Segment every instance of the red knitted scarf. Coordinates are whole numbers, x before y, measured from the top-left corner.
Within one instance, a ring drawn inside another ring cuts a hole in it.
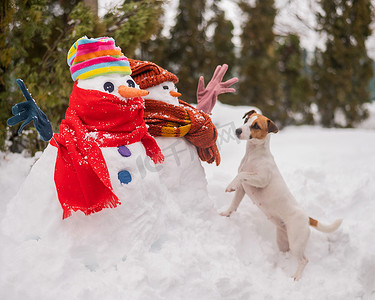
[[[61,122],[59,134],[55,134],[51,144],[58,147],[58,151],[55,168],[55,184],[59,199],[63,209],[63,220],[71,215],[71,210],[75,211],[80,210],[87,215],[101,210],[108,207],[116,207],[120,202],[118,197],[114,194],[109,175],[100,147],[116,147],[141,141],[146,149],[146,154],[156,163],[162,162],[164,158],[156,142],[147,132],[147,128],[143,119],[144,107],[143,99],[138,97],[129,99],[125,102],[116,96],[94,90],[87,90],[79,88],[75,82],[71,95],[68,108],[66,112],[65,119]]]

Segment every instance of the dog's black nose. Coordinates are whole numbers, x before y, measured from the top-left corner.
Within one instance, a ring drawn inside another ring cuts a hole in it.
[[[237,128],[235,132],[237,136],[237,137],[241,135],[242,131],[242,129],[241,128]]]

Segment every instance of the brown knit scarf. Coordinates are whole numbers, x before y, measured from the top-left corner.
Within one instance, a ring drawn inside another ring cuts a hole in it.
[[[216,128],[208,114],[196,109],[190,105],[183,101],[179,100],[180,106],[177,106],[160,101],[154,100],[146,99],[144,117],[145,122],[148,126],[148,132],[155,137],[159,136],[170,137],[184,137],[196,147],[201,160],[210,163],[216,162],[216,166],[220,164],[220,154],[217,147],[216,142],[218,136]]]

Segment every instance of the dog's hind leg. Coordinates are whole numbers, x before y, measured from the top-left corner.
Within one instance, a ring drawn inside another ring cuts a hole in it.
[[[295,275],[293,277],[295,281],[298,281],[302,276],[303,271],[308,262],[308,260],[303,254],[302,257],[299,257],[297,258],[298,262],[298,266]]]
[[[304,254],[307,242],[310,234],[310,230],[308,224],[307,217],[302,214],[297,216],[288,222],[287,226],[287,232],[290,249],[292,254],[296,257],[298,262],[298,266],[296,272],[294,276],[294,280],[299,280],[301,277],[304,269],[308,261]]]
[[[245,194],[244,188],[243,188],[242,184],[236,189],[234,197],[230,206],[227,210],[221,213],[220,214],[220,215],[228,217],[232,214],[232,212],[236,211],[243,198]]]
[[[279,248],[280,251],[285,252],[289,251],[289,243],[288,239],[287,232],[285,225],[281,225],[283,226],[277,226],[276,228],[277,244]]]

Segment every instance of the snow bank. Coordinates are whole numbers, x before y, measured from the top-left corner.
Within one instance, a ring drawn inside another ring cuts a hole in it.
[[[230,219],[219,216],[217,212],[228,207],[233,195],[224,193],[225,188],[235,175],[246,144],[235,139],[233,132],[243,121],[242,116],[250,107],[232,107],[219,103],[212,114],[219,131],[219,143],[222,159],[221,166],[204,164],[208,183],[209,198],[190,189],[190,181],[180,186],[178,193],[166,193],[164,201],[158,204],[154,212],[150,195],[150,210],[143,214],[137,213],[136,207],[126,203],[115,209],[108,209],[88,217],[76,213],[65,221],[61,220],[61,209],[48,185],[52,162],[37,162],[31,172],[37,173],[38,180],[23,183],[31,188],[27,199],[12,198],[24,180],[35,159],[15,154],[1,154],[0,169],[1,218],[0,243],[0,299],[205,299],[373,299],[375,295],[375,245],[374,241],[375,181],[375,129],[324,129],[317,127],[289,127],[272,136],[271,149],[279,168],[291,190],[308,214],[322,222],[329,223],[337,218],[343,218],[344,222],[338,231],[332,234],[324,234],[313,230],[306,251],[309,262],[300,281],[295,283],[291,278],[297,265],[293,256],[279,252],[275,240],[275,228],[249,199],[245,198],[238,210]],[[38,193],[32,192],[33,184]]]
[[[6,153],[0,152],[0,214],[0,221],[3,217],[5,212],[6,206],[10,200],[15,195],[25,179],[29,172],[31,167],[40,156],[41,152],[37,153],[34,157],[27,157],[19,154],[13,153]]]

